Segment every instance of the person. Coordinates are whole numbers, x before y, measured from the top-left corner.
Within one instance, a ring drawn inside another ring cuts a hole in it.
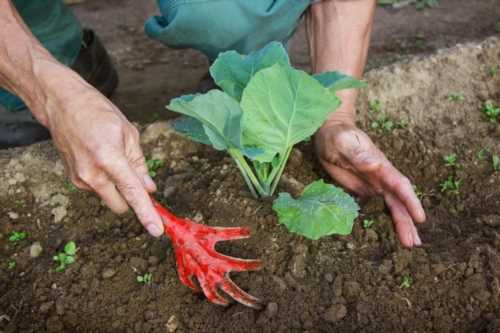
[[[0,145],[5,148],[26,144],[48,138],[50,134],[64,161],[71,181],[79,188],[96,192],[113,212],[120,213],[131,207],[147,230],[154,236],[160,236],[163,231],[161,219],[153,207],[149,195],[157,189],[149,175],[139,141],[139,132],[105,95],[109,95],[117,84],[116,75],[98,38],[90,31],[83,30],[74,15],[61,1],[0,0],[0,84],[5,90],[0,93],[0,104],[6,110],[0,111]],[[306,15],[312,70],[316,72],[338,70],[358,78],[362,76],[369,46],[376,0],[206,0],[158,0],[161,15],[150,18],[145,25],[147,35],[173,48],[193,48],[201,51],[212,61],[219,52],[232,49],[244,54],[257,49],[274,40],[287,42],[292,35],[302,15]],[[409,180],[396,169],[363,131],[355,125],[357,90],[338,92],[343,105],[330,116],[315,136],[315,146],[319,161],[332,178],[349,190],[362,196],[382,195],[391,213],[396,231],[402,244],[407,247],[418,246],[421,242],[415,223],[425,222],[425,214]]]

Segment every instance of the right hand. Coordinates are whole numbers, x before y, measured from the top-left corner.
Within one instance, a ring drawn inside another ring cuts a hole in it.
[[[163,234],[163,222],[153,206],[149,194],[155,191],[156,187],[148,172],[144,157],[140,145],[139,132],[125,117],[114,104],[95,89],[78,78],[70,86],[47,99],[46,107],[46,125],[50,131],[54,142],[62,156],[71,180],[78,188],[96,192],[113,212],[120,213],[127,211],[129,206],[134,210],[139,220],[152,236],[158,237]]]

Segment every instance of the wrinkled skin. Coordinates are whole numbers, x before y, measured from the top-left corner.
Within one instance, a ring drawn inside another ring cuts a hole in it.
[[[382,195],[391,212],[395,229],[402,244],[407,247],[418,246],[422,244],[414,223],[421,223],[425,221],[425,214],[421,204],[414,191],[411,182],[397,170],[364,132],[352,124],[339,122],[324,125],[315,136],[316,151],[321,164],[330,175],[343,186],[361,196]]]

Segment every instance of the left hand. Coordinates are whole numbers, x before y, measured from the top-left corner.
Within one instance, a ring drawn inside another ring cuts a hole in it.
[[[381,151],[375,145],[368,136],[351,122],[339,121],[334,121],[325,124],[317,133],[315,137],[316,151],[321,164],[330,175],[334,179],[349,190],[361,196],[382,195],[391,213],[396,231],[403,246],[410,247],[421,245],[421,241],[414,223],[421,223],[425,221],[425,213],[422,206],[413,189],[411,182],[393,166]]]

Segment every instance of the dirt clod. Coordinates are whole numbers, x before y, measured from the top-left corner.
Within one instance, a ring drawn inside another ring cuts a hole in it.
[[[328,308],[323,317],[326,321],[334,323],[339,321],[343,319],[347,314],[347,309],[345,305],[341,304],[335,304]]]

